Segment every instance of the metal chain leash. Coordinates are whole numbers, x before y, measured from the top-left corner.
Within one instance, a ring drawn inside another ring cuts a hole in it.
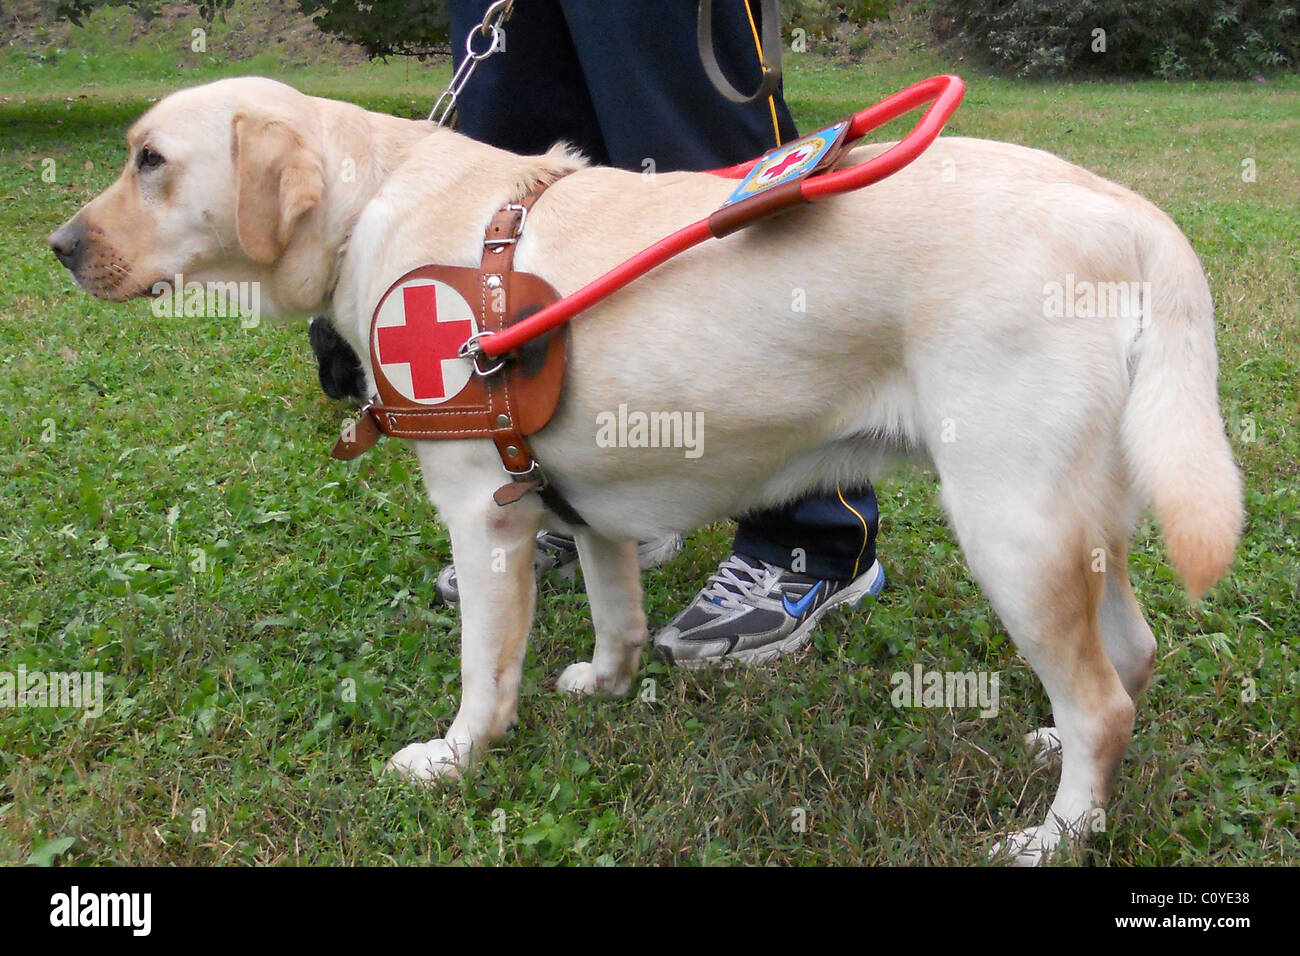
[[[445,126],[455,113],[459,96],[479,62],[505,49],[504,25],[512,13],[515,0],[496,0],[488,6],[481,23],[470,30],[466,39],[466,54],[448,86],[436,102],[428,118],[439,126]],[[481,51],[475,49],[475,38],[491,39]]]

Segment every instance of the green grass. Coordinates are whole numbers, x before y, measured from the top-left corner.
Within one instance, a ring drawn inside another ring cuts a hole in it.
[[[553,692],[562,666],[591,653],[586,597],[579,591],[545,584],[525,670],[519,727],[463,783],[429,791],[378,777],[384,757],[449,725],[459,697],[458,619],[433,603],[432,579],[450,551],[408,451],[391,441],[352,465],[325,456],[345,412],[320,394],[303,328],[152,317],[144,304],[104,305],[73,289],[44,246],[44,236],[117,175],[123,129],[165,89],[235,72],[274,72],[309,90],[413,115],[428,109],[445,68],[284,66],[271,55],[233,66],[219,57],[178,69],[172,55],[96,35],[50,63],[13,53],[0,76],[0,563],[0,670],[104,671],[109,708],[95,721],[68,710],[0,710],[0,863],[55,858],[67,863],[982,863],[989,833],[1040,822],[1057,777],[1027,760],[1018,740],[1049,715],[1045,697],[962,564],[927,474],[903,475],[881,483],[882,555],[893,584],[878,602],[828,619],[810,651],[772,668],[689,675],[646,660],[657,700],[571,701]],[[1159,661],[1106,823],[1077,861],[1121,865],[1299,863],[1297,729],[1300,724],[1297,373],[1300,357],[1299,82],[1033,85],[968,75],[971,91],[949,130],[1041,146],[1140,190],[1173,215],[1199,250],[1218,301],[1224,409],[1247,481],[1248,526],[1235,569],[1197,608],[1186,605],[1149,522],[1135,541],[1134,584],[1160,642]],[[834,118],[949,64],[917,51],[866,68],[791,57],[788,95],[802,127]],[[980,722],[971,712],[891,708],[888,675],[919,663],[926,669],[1001,671],[1002,714]],[[667,621],[727,551],[728,527],[696,533],[680,560],[645,577],[651,626]],[[1241,181],[1242,159],[1255,160],[1257,181]],[[807,833],[791,827],[794,809],[808,812]],[[42,182],[43,159],[55,160],[56,183]],[[1259,699],[1242,702],[1245,679],[1254,679]]]

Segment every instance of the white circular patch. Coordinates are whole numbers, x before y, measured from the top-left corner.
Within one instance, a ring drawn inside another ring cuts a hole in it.
[[[405,398],[417,404],[436,405],[449,401],[463,390],[471,378],[472,362],[457,355],[460,346],[479,330],[474,312],[462,295],[446,283],[434,279],[418,278],[403,283],[391,290],[382,303],[373,325],[372,350],[377,371]]]

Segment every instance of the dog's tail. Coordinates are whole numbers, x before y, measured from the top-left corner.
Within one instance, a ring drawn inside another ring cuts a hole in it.
[[[1217,390],[1218,366],[1212,298],[1204,273],[1190,243],[1171,220],[1152,206],[1159,223],[1142,223],[1138,230],[1138,250],[1144,282],[1142,329],[1128,355],[1134,378],[1122,421],[1123,446],[1138,490],[1153,507],[1174,566],[1194,601],[1226,573],[1238,544],[1243,521],[1242,486],[1221,419]]]

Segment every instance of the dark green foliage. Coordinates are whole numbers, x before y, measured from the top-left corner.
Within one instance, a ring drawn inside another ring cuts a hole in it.
[[[134,10],[142,21],[149,22],[159,15],[162,0],[55,0],[53,7],[55,13],[58,17],[66,19],[78,26],[82,26],[85,17],[97,9],[116,6],[127,6]],[[205,20],[210,22],[233,6],[235,0],[199,0],[191,3]]]
[[[1292,0],[1077,0],[936,0],[933,8],[938,32],[956,40],[967,52],[1021,76],[1076,73],[1120,75],[1147,74],[1165,78],[1240,77],[1295,68],[1300,62],[1300,6]]]
[[[449,16],[447,0],[297,0],[297,5],[324,32],[359,45],[369,56],[410,55],[421,57],[449,51]],[[88,15],[99,8],[127,6],[146,22],[156,19],[160,11],[162,0],[53,0],[54,14],[81,27]],[[206,21],[210,22],[235,7],[237,0],[188,0],[187,5],[194,8]]]
[[[320,30],[361,46],[369,56],[408,55],[423,57],[433,53],[449,52],[449,9],[446,0],[298,0],[299,8],[312,18]]]

